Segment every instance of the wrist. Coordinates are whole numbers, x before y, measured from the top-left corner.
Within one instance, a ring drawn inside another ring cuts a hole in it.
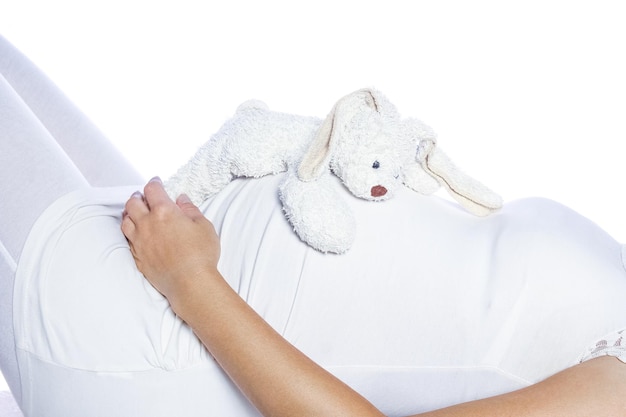
[[[219,295],[220,291],[223,291],[224,285],[230,288],[220,273],[216,269],[205,271],[198,275],[191,278],[187,277],[185,285],[180,285],[177,291],[173,292],[167,297],[172,309],[176,315],[193,327],[193,323],[197,317],[201,317],[206,314],[205,309],[210,306]]]

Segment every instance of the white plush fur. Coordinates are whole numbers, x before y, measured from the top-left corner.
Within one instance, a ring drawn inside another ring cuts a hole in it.
[[[218,192],[236,177],[256,177],[288,171],[279,188],[279,193],[287,218],[300,238],[313,247],[323,252],[342,253],[349,249],[354,239],[356,224],[348,206],[330,184],[330,175],[335,174],[353,195],[369,200],[379,201],[392,197],[399,186],[403,184],[420,193],[430,194],[442,185],[469,211],[478,215],[486,215],[502,206],[501,198],[483,185],[462,173],[436,145],[436,136],[431,128],[416,119],[401,119],[395,107],[378,91],[364,88],[339,99],[325,120],[272,111],[262,102],[250,101],[241,105],[231,119],[201,147],[194,157],[166,182],[166,189],[173,198],[184,192],[197,204]]]

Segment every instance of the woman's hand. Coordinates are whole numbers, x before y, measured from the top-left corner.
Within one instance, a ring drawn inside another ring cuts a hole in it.
[[[154,287],[167,298],[175,312],[180,315],[184,311],[187,304],[193,301],[192,295],[202,293],[201,289],[206,285],[206,280],[212,277],[221,277],[217,271],[217,264],[220,254],[219,239],[212,225],[186,195],[181,195],[174,203],[168,196],[160,179],[154,178],[145,186],[143,195],[136,191],[126,203],[121,228],[128,240],[132,254],[139,269]]]

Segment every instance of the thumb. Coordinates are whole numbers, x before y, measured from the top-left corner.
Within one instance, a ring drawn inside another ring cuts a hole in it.
[[[186,194],[182,194],[176,199],[176,203],[183,213],[188,217],[193,218],[204,217],[200,210],[198,208],[191,200]]]

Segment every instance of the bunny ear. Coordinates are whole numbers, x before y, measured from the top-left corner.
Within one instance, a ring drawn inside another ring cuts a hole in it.
[[[432,146],[427,155],[425,155],[422,164],[424,169],[438,180],[462,206],[472,213],[479,216],[485,216],[503,207],[501,197],[476,180],[468,176],[458,169],[446,154],[435,146]]]
[[[362,101],[357,105],[362,106],[363,102],[372,109],[378,111],[378,105],[376,99],[371,90],[363,89],[352,93],[340,99],[334,106],[330,113],[322,123],[299,165],[297,170],[298,178],[302,181],[311,181],[320,177],[329,165],[333,148],[333,142],[338,124],[338,120],[342,120],[346,118],[345,111],[347,101],[357,99]]]
[[[331,140],[335,126],[335,115],[337,104],[333,108],[331,112],[322,123],[298,167],[297,173],[300,180],[307,182],[317,179],[322,174],[329,163],[331,154]]]

